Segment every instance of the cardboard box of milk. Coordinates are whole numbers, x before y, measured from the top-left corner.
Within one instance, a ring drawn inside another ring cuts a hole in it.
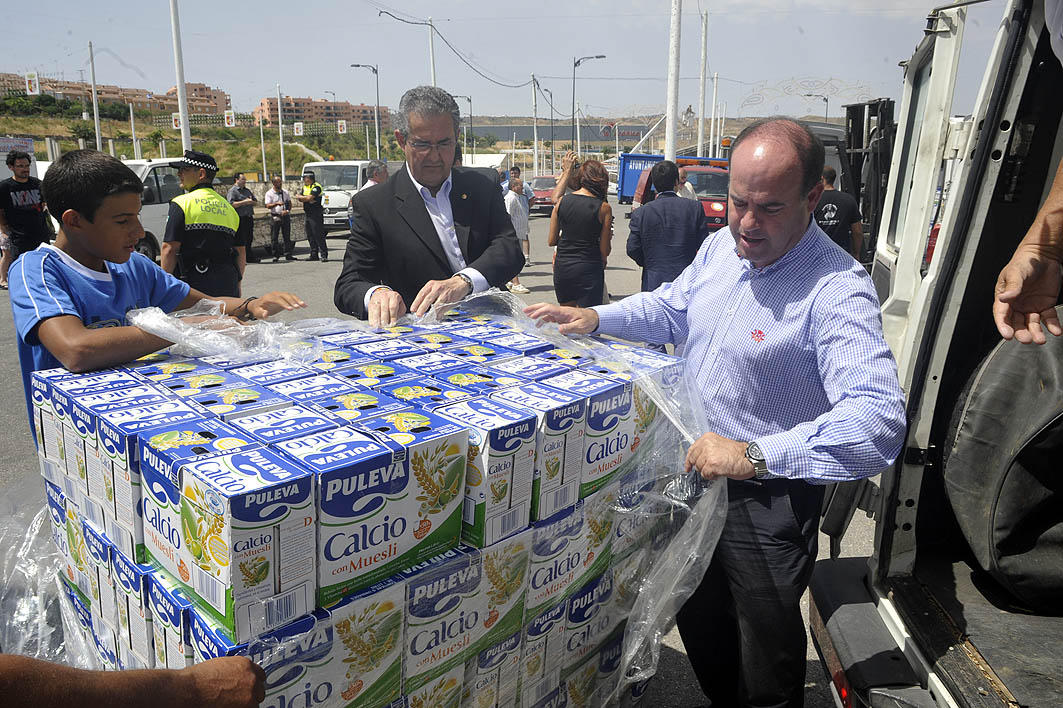
[[[473,392],[467,389],[449,385],[425,376],[418,380],[411,380],[380,386],[379,390],[391,397],[409,404],[414,407],[426,410],[432,410],[459,401],[473,397]]]
[[[381,361],[389,361],[395,359],[422,354],[424,350],[411,342],[398,338],[388,338],[351,345],[351,348],[363,355]]]
[[[404,463],[407,473],[417,483],[410,488],[413,496],[408,523],[413,529],[415,538],[419,540],[437,532],[438,543],[443,547],[451,547],[460,536],[468,449],[468,432],[466,428],[431,413],[418,411],[403,411],[362,421],[354,426],[378,439],[397,443],[404,448],[406,458]]]
[[[563,661],[562,676],[567,677],[566,667],[570,669],[582,663],[591,655],[596,653],[602,644],[625,618],[615,607],[613,585],[613,574],[611,569],[607,569],[604,573],[588,581],[574,590],[570,596],[566,621],[565,656]]]
[[[526,530],[480,551],[483,571],[482,587],[487,597],[486,612],[483,622],[485,633],[480,647],[490,647],[504,641],[514,633],[520,631],[523,623],[529,584],[532,536],[531,528]]]
[[[498,345],[517,352],[525,356],[536,354],[555,348],[554,344],[546,340],[524,332],[516,332],[506,329],[494,329],[497,333],[483,339],[488,346]]]
[[[504,373],[500,371],[481,366],[470,366],[464,368],[452,370],[436,375],[437,380],[450,385],[468,389],[478,395],[487,395],[495,391],[512,386],[528,383],[528,379]]]
[[[367,433],[348,426],[280,443],[275,447],[278,451],[314,473],[317,478],[318,558],[317,605],[325,608],[355,591],[374,584],[455,546],[458,538],[447,525],[441,525],[422,535],[417,535],[419,524],[418,481],[411,475],[405,447],[388,440],[378,440]]]
[[[337,704],[348,708],[379,708],[401,698],[402,692],[402,662],[404,654],[404,620],[406,584],[397,577],[377,584],[344,598],[341,602],[328,609],[333,634],[332,653],[328,666],[334,693],[342,700]]]
[[[551,675],[559,673],[565,653],[564,644],[568,600],[563,597],[554,604],[547,607],[537,614],[526,614],[521,665],[522,684],[529,687],[534,685]]]
[[[498,642],[484,648],[465,663],[461,708],[514,708],[516,702],[520,680],[520,663],[523,631],[519,628],[514,633]]]
[[[271,389],[279,394],[297,402],[303,402],[327,396],[353,392],[367,389],[344,378],[331,376],[323,373],[313,376],[270,385]]]
[[[185,401],[202,408],[210,415],[218,417],[225,421],[230,421],[243,416],[271,411],[291,405],[291,400],[265,387],[244,380],[241,384],[225,389],[213,389],[189,396]]]
[[[335,369],[359,363],[365,363],[372,360],[360,353],[348,347],[336,346],[325,343],[320,357],[307,365],[322,372],[328,372]]]
[[[194,525],[195,517],[183,512],[180,491],[182,465],[195,460],[236,451],[260,447],[259,443],[217,419],[205,418],[144,431],[139,435],[138,448],[142,483],[144,519],[144,542],[147,560],[186,584],[191,582],[193,557],[202,555],[203,549],[197,540],[201,530]]]
[[[230,420],[230,424],[252,438],[264,444],[274,444],[290,439],[320,432],[338,426],[333,418],[322,415],[301,404],[293,404],[289,406],[265,411],[258,411]]]
[[[388,362],[373,361],[353,364],[336,369],[330,373],[334,376],[341,377],[354,383],[365,387],[374,388],[384,385],[414,379],[422,379],[423,375],[396,362]]]
[[[118,621],[116,633],[120,648],[130,651],[142,665],[148,668],[154,668],[154,642],[148,594],[153,570],[149,565],[135,563],[119,550],[112,548],[111,561],[115,587]]]
[[[503,389],[491,394],[492,399],[535,412],[537,418],[536,429],[536,452],[531,501],[531,520],[548,518],[577,501],[581,476],[586,412],[586,399],[580,395],[563,391],[534,383]]]
[[[404,708],[460,708],[464,689],[463,684],[465,669],[464,664],[460,664],[435,677],[416,689],[408,691],[403,704]]]
[[[529,521],[535,458],[536,416],[530,411],[487,398],[478,398],[441,407],[436,411],[439,415],[469,429],[469,447],[463,515],[462,538],[466,543],[481,548],[495,543],[527,527]]]
[[[410,342],[427,351],[437,351],[447,349],[458,346],[474,344],[473,340],[443,331],[426,331],[419,333],[405,336],[403,338]]]
[[[232,640],[227,631],[204,607],[193,602],[188,610],[189,622],[189,636],[192,649],[192,663],[196,664],[215,658],[246,653],[247,643],[237,643]]]
[[[30,380],[30,390],[32,425],[38,450],[43,455],[54,462],[65,462],[65,458],[59,458],[59,441],[55,440],[55,418],[51,400],[50,381],[77,376],[62,367],[32,372]],[[51,445],[47,444],[51,438]]]
[[[189,611],[192,605],[191,597],[180,583],[163,570],[155,568],[148,589],[148,600],[152,618],[152,625],[156,668],[181,669],[192,664],[192,647],[190,639],[190,622]]]
[[[333,679],[334,665],[335,632],[327,612],[319,610],[299,618],[284,626],[249,642],[239,653],[247,656],[265,672],[265,698],[261,705],[265,708],[291,708],[298,706],[318,708],[340,707],[346,705],[341,698],[339,685]]]
[[[433,558],[403,573],[407,586],[404,673],[404,691],[410,695],[455,669],[459,669],[458,694],[466,660],[476,652],[485,633],[484,620],[487,613],[487,596],[482,586],[482,571],[480,551],[464,546]]]
[[[368,418],[375,417],[405,410],[412,408],[410,404],[398,401],[382,393],[372,390],[366,390],[315,399],[309,402],[308,407],[317,412],[323,410],[329,415],[348,424]]]
[[[234,641],[241,642],[268,631],[314,609],[316,573],[315,475],[270,449],[253,449],[185,463],[181,468],[181,528],[192,559],[192,590],[231,634]]]
[[[114,582],[111,565],[112,544],[104,532],[90,521],[82,520],[86,559],[86,571],[88,575],[93,614],[112,631],[117,630],[117,608]]]
[[[528,596],[526,605],[531,616],[537,615],[569,594],[571,584],[579,578],[582,573],[586,554],[586,546],[583,501],[532,525],[532,554],[531,558]]]
[[[469,364],[489,365],[521,358],[521,353],[503,346],[489,343],[480,343],[469,340],[468,343],[451,346],[444,350],[447,354],[464,360]]]
[[[316,374],[317,370],[299,365],[285,360],[274,360],[232,369],[232,373],[259,385],[267,386],[310,376]]]
[[[543,380],[542,384],[583,396],[587,403],[583,458],[579,498],[585,498],[605,485],[623,469],[634,453],[634,421],[632,401],[632,386],[630,382],[606,378],[575,369],[566,373]]]

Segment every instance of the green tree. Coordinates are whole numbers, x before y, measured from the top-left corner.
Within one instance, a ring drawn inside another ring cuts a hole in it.
[[[157,143],[163,140],[165,136],[163,132],[159,129],[155,129],[146,136],[147,140],[153,143]]]
[[[70,124],[69,127],[71,134],[77,139],[83,139],[87,141],[95,139],[95,130],[93,125],[87,121],[77,121]]]

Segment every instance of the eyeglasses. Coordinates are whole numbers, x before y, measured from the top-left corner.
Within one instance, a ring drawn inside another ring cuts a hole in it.
[[[407,142],[415,152],[422,154],[428,154],[433,148],[441,152],[453,150],[456,144],[453,139],[445,139],[435,143],[422,140],[411,140]]]

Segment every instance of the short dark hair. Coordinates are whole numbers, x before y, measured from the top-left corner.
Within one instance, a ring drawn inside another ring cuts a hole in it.
[[[730,147],[732,157],[742,142],[748,138],[763,135],[792,145],[797,152],[801,169],[801,194],[806,194],[812,190],[819,181],[822,175],[825,161],[825,149],[823,143],[808,127],[804,122],[782,116],[775,116],[755,121],[741,131]]]
[[[521,170],[519,166],[513,165],[510,169],[511,174],[515,173],[519,176],[521,172]]]
[[[69,152],[63,155],[49,167],[42,185],[43,196],[52,214],[60,220],[65,210],[72,209],[80,214],[91,223],[104,199],[115,194],[128,193],[143,194],[143,184],[133,171],[116,158],[96,150],[83,149]]]
[[[837,172],[833,167],[829,166],[825,166],[822,171],[822,177],[827,184],[834,185],[835,181],[837,177]]]
[[[245,173],[241,171],[234,173],[234,181],[240,179],[244,174]]]
[[[664,160],[654,164],[650,171],[650,176],[654,189],[658,192],[670,191],[674,190],[679,178],[679,169],[675,163],[669,160]]]
[[[32,162],[30,155],[23,151],[13,150],[8,152],[6,158],[6,165],[10,167],[14,166],[15,162],[20,159],[25,159],[30,162]]]
[[[608,173],[602,163],[596,160],[589,160],[582,164],[579,170],[579,183],[582,188],[586,188],[600,198],[605,199],[607,194],[608,184]]]

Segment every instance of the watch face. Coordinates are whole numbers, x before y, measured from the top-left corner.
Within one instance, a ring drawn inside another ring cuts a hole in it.
[[[764,455],[756,442],[752,442],[748,444],[746,453],[749,458],[759,461],[764,461]]]

